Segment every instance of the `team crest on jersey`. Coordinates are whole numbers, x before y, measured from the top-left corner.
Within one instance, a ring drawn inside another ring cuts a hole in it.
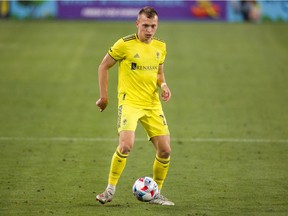
[[[160,56],[160,53],[158,52],[156,52],[156,59],[158,60]]]
[[[134,58],[140,58],[139,54],[137,52],[134,56]]]

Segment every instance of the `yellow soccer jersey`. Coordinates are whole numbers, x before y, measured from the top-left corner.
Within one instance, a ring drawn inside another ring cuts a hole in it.
[[[108,53],[111,57],[119,62],[118,75],[118,95],[119,105],[128,104],[138,107],[149,108],[157,108],[161,106],[157,87],[157,76],[159,65],[163,64],[166,56],[166,45],[163,41],[153,38],[150,44],[144,43],[139,40],[136,34],[120,38],[110,49]]]

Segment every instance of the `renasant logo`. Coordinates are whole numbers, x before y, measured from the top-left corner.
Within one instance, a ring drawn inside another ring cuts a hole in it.
[[[151,65],[137,65],[137,63],[132,62],[131,66],[131,70],[158,70],[158,65],[153,65],[155,66]]]

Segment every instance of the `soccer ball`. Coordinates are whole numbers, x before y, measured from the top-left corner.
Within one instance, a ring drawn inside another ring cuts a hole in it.
[[[148,202],[154,198],[158,193],[159,192],[157,183],[151,178],[149,177],[141,177],[136,180],[132,188],[133,195],[140,201],[147,202]]]

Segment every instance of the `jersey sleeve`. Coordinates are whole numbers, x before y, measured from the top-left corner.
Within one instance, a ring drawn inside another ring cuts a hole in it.
[[[162,54],[160,60],[160,65],[163,64],[164,64],[167,52],[166,49],[166,44],[164,43],[162,50]]]
[[[125,48],[123,39],[119,39],[108,51],[108,53],[111,57],[117,61],[122,60],[124,57],[125,59]]]

